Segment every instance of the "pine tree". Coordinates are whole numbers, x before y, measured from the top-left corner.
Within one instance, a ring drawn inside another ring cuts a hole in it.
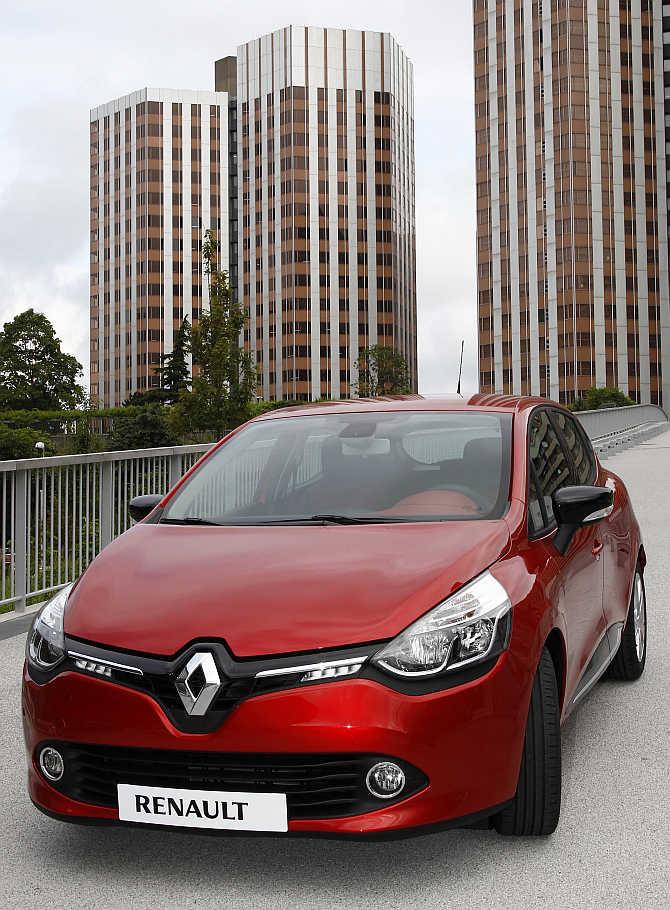
[[[182,392],[188,390],[190,379],[190,371],[187,357],[191,350],[191,326],[185,317],[173,339],[173,347],[172,352],[161,356],[161,365],[157,371],[160,377],[161,388],[165,394],[164,400],[169,403],[175,403]]]

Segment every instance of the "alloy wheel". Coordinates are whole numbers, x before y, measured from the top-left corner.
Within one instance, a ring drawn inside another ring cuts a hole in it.
[[[638,661],[642,661],[644,656],[646,644],[646,604],[644,588],[641,576],[638,573],[635,578],[633,596],[633,618],[636,652]]]

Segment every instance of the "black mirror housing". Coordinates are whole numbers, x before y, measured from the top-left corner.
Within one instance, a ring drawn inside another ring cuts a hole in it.
[[[149,516],[160,503],[164,497],[164,494],[148,494],[136,496],[129,502],[129,513],[134,522],[140,522]]]
[[[611,513],[613,506],[614,495],[612,490],[606,487],[588,486],[568,486],[557,490],[552,497],[554,511],[558,524],[558,532],[554,540],[555,546],[562,555],[566,553],[573,536],[578,529],[601,520]]]

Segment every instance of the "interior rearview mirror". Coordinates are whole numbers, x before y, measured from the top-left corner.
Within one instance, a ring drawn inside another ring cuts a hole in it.
[[[554,512],[558,525],[558,532],[554,540],[555,546],[562,555],[566,553],[573,536],[578,529],[601,520],[609,515],[613,508],[613,491],[607,487],[589,486],[568,486],[557,490],[552,497]]]
[[[151,513],[159,504],[162,500],[165,494],[147,494],[137,496],[132,499],[129,504],[129,512],[134,522],[139,522],[148,517]]]

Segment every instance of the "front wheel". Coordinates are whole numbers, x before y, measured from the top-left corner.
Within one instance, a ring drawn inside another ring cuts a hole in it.
[[[607,677],[611,679],[631,681],[638,679],[643,673],[646,661],[647,641],[647,622],[646,595],[643,576],[638,567],[635,575],[627,619],[616,655],[608,668]]]
[[[555,668],[549,651],[544,647],[534,682],[525,735],[524,747],[517,789],[513,800],[492,819],[494,828],[502,835],[532,836],[551,834],[557,826],[560,813],[561,785],[560,703]]]

